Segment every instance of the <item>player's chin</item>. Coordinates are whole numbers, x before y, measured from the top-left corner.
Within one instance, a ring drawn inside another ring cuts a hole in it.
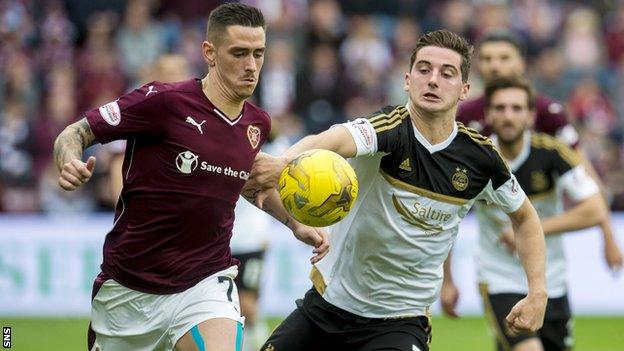
[[[239,88],[237,92],[240,97],[244,99],[250,98],[253,94],[255,90],[256,85],[255,84],[252,86],[246,86]]]
[[[449,108],[448,104],[446,104],[441,100],[439,101],[434,101],[436,102],[429,101],[421,102],[419,106],[422,110],[431,113],[436,113],[445,111],[449,110]]]

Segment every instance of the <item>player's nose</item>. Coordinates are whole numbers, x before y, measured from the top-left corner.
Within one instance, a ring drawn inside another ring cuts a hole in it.
[[[257,70],[257,63],[253,55],[250,55],[247,59],[245,63],[245,67],[246,71],[252,72],[256,72]]]

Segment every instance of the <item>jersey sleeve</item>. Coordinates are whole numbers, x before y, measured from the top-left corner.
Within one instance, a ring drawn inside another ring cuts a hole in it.
[[[518,182],[516,178],[510,171],[507,165],[498,152],[492,148],[491,160],[492,158],[491,178],[484,190],[480,194],[479,198],[483,199],[489,204],[494,204],[501,208],[504,212],[508,213],[515,212],[523,203],[526,197],[524,192]]]
[[[87,120],[98,142],[105,143],[115,140],[133,138],[139,136],[158,136],[161,132],[163,117],[166,113],[165,95],[163,92],[165,88],[160,82],[149,83],[122,96],[115,100],[86,113]]]
[[[589,176],[583,166],[579,165],[571,169],[567,172],[563,174],[558,178],[557,185],[562,188],[568,197],[574,202],[578,202],[596,194],[599,192],[599,188],[595,181]]]
[[[578,153],[572,149],[563,142],[558,139],[553,138],[549,148],[552,156],[553,169],[558,175],[562,175],[576,167],[580,164],[580,159]]]
[[[371,155],[381,152],[386,153],[390,153],[397,148],[400,140],[400,130],[399,126],[408,114],[407,109],[399,107],[393,109],[387,107],[367,117],[358,118],[354,120],[339,125],[346,128],[350,132],[357,147],[357,152],[356,156]]]
[[[351,135],[357,147],[357,152],[356,156],[369,155],[374,155],[377,151],[377,136],[371,123],[366,118],[358,118],[358,119],[337,125],[345,127]]]

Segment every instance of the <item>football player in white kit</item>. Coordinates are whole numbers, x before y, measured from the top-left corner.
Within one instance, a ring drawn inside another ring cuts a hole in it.
[[[477,273],[485,311],[495,335],[498,350],[530,351],[571,350],[573,339],[571,333],[570,309],[567,296],[566,277],[566,265],[561,234],[600,224],[607,217],[607,210],[603,204],[598,186],[585,171],[574,151],[565,144],[551,136],[530,131],[535,118],[535,96],[528,82],[520,78],[500,78],[488,84],[485,94],[487,119],[494,132],[492,138],[540,216],[546,239],[546,274],[548,301],[543,328],[535,333],[515,336],[504,327],[504,312],[516,303],[529,291],[520,260],[515,251],[513,232],[505,215],[497,208],[479,202],[475,206],[479,229],[478,245],[476,255]],[[452,274],[446,272],[442,292],[443,309],[450,315],[456,315],[454,311],[458,292],[452,281]],[[562,193],[576,204],[563,212]]]
[[[472,47],[462,38],[445,29],[421,36],[413,52],[404,85],[409,97],[406,105],[389,106],[368,117],[339,125],[317,135],[308,136],[294,145],[280,159],[262,154],[256,158],[251,179],[267,189],[274,187],[280,172],[288,162],[303,151],[315,148],[328,149],[350,158],[360,185],[359,195],[349,215],[333,227],[330,237],[331,248],[327,256],[313,267],[311,277],[314,286],[297,304],[298,308],[278,327],[262,348],[266,351],[345,350],[400,350],[427,351],[430,338],[429,307],[437,298],[442,280],[442,265],[455,239],[459,223],[477,199],[483,199],[501,207],[511,217],[530,289],[526,297],[513,307],[507,318],[509,327],[516,332],[533,332],[541,327],[546,301],[544,270],[544,239],[537,214],[489,139],[454,121],[458,102],[466,98],[470,86],[467,82]]]

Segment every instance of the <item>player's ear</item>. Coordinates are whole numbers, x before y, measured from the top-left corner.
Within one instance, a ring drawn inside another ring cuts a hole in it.
[[[468,93],[470,88],[470,84],[468,83],[463,83],[461,92],[459,98],[460,101],[466,100],[468,96]]]
[[[528,127],[531,128],[534,126],[536,118],[537,112],[535,109],[533,109],[528,112],[530,113],[528,123]]]
[[[409,89],[410,73],[408,72],[405,73],[404,82],[404,88],[403,86],[404,91],[409,91]]]
[[[208,41],[204,41],[202,44],[202,55],[209,67],[213,67],[215,66],[216,58],[216,48],[214,44]]]

